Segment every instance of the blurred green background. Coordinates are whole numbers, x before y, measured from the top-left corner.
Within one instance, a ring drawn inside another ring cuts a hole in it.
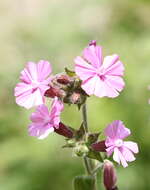
[[[103,46],[104,55],[109,55],[113,53],[119,54],[122,61],[125,65],[126,70],[125,75],[126,87],[117,99],[109,99],[105,98],[101,99],[93,97],[88,100],[88,118],[91,130],[96,131],[102,130],[107,124],[117,119],[123,120],[126,126],[132,130],[132,135],[129,140],[137,141],[140,147],[140,152],[137,156],[137,160],[130,164],[128,168],[118,167],[118,184],[120,189],[129,190],[150,190],[150,105],[148,105],[148,101],[150,94],[146,87],[150,84],[150,0],[144,0],[86,0],[0,0],[0,84],[1,88],[0,93],[0,190],[71,190],[72,186],[71,181],[75,175],[83,174],[84,170],[80,159],[72,156],[71,150],[61,149],[61,147],[64,143],[64,139],[56,134],[52,134],[46,139],[41,141],[27,135],[27,128],[30,114],[34,109],[29,111],[16,105],[13,93],[14,87],[19,80],[19,73],[24,67],[27,61],[37,61],[41,59],[48,59],[52,64],[54,73],[61,72],[65,66],[73,69],[74,65],[73,59],[80,53],[90,40],[97,40],[99,44]],[[80,114],[75,106],[66,107],[62,115],[63,122],[77,128],[81,121]],[[100,183],[101,178],[97,179]]]

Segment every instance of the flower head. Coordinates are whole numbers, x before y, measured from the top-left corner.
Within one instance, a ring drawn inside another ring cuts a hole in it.
[[[47,76],[51,73],[51,66],[48,61],[40,61],[36,64],[32,62],[29,62],[26,67],[21,73],[20,80],[22,81],[16,85],[14,94],[16,97],[16,103],[21,106],[22,106],[28,109],[34,106],[40,105],[44,103],[44,94],[47,89],[49,89],[49,87],[48,85],[51,79]]]
[[[124,67],[122,63],[119,59],[119,55],[114,54],[110,56],[106,56],[103,60],[102,55],[102,48],[99,46],[97,46],[95,41],[90,43],[88,47],[84,49],[83,53],[83,57],[79,57],[79,55],[75,60],[75,71],[76,73],[82,81],[82,87],[88,95],[95,95],[99,97],[109,97],[113,98],[119,95],[119,93],[124,87],[124,82],[122,78],[124,70]]]
[[[29,132],[30,136],[34,136],[40,138],[38,139],[43,139],[47,137],[49,134],[50,133],[54,131],[54,128],[59,128],[60,118],[60,114],[63,109],[63,103],[56,97],[55,97],[52,103],[52,105],[50,113],[49,114],[48,108],[44,105],[39,105],[34,113],[32,113],[31,118],[32,123],[29,127]]]
[[[106,150],[108,155],[109,156],[113,154],[113,158],[119,165],[120,163],[124,166],[122,167],[126,167],[128,166],[127,162],[131,162],[135,160],[135,158],[133,153],[138,153],[138,146],[135,142],[129,141],[123,141],[124,138],[128,137],[131,133],[129,129],[124,126],[122,121],[118,120],[116,120],[109,124],[108,126],[105,130],[105,134],[107,137],[105,143],[105,144],[107,148]]]

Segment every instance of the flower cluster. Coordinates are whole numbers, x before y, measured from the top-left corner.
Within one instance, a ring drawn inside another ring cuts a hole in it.
[[[71,71],[66,68],[64,73],[52,75],[52,71],[51,64],[47,61],[42,60],[37,63],[29,62],[21,73],[20,82],[16,85],[14,95],[15,95],[17,104],[28,109],[36,106],[36,110],[32,114],[30,118],[31,122],[28,129],[30,136],[34,136],[40,139],[46,138],[51,132],[55,132],[67,138],[67,144],[63,147],[70,147],[74,148],[74,152],[79,156],[84,156],[101,161],[104,159],[100,155],[101,151],[109,157],[113,154],[113,158],[118,164],[122,164],[124,168],[128,166],[127,162],[131,162],[135,160],[134,154],[138,153],[138,146],[135,142],[129,141],[125,141],[123,140],[131,134],[130,130],[124,126],[123,122],[119,120],[115,120],[105,128],[104,133],[106,137],[104,140],[98,141],[99,133],[86,133],[85,129],[82,126],[77,130],[65,125],[61,122],[60,115],[64,108],[64,104],[76,104],[79,109],[85,104],[87,98],[88,98],[92,95],[102,98],[103,97],[116,98],[123,89],[125,85],[123,78],[124,72],[124,66],[117,54],[110,55],[103,58],[102,51],[102,47],[97,45],[96,41],[92,41],[83,51],[82,56],[77,56],[75,59],[75,72]],[[104,183],[107,189],[116,189],[116,178],[112,164],[108,161],[104,161]],[[46,104],[45,98],[51,99],[52,102],[50,112]],[[109,180],[105,179],[109,178]]]

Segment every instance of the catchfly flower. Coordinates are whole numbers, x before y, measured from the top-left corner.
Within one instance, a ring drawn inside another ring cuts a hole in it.
[[[105,130],[105,134],[107,137],[105,143],[105,144],[107,148],[106,150],[108,155],[109,156],[113,154],[113,158],[119,165],[120,163],[124,166],[122,167],[126,167],[128,166],[127,162],[131,162],[135,160],[134,154],[132,153],[138,153],[138,147],[137,143],[130,141],[123,141],[124,138],[128,137],[131,133],[129,129],[124,126],[122,121],[118,120],[116,120],[109,124],[108,126]]]
[[[84,49],[82,57],[78,56],[75,60],[75,71],[78,76],[82,81],[82,87],[88,95],[94,95],[100,97],[109,97],[113,98],[118,96],[120,91],[124,88],[125,85],[123,80],[121,77],[123,76],[124,68],[123,64],[122,63],[119,59],[118,55],[114,54],[110,56],[102,57],[102,47],[96,45],[96,41],[94,41],[90,43],[88,47]]]
[[[36,106],[40,105],[44,103],[44,94],[47,89],[49,89],[49,87],[48,85],[51,79],[52,78],[48,77],[51,72],[51,66],[49,62],[41,60],[36,64],[32,62],[29,62],[22,72],[20,78],[21,82],[16,85],[14,94],[16,97],[16,103],[19,105],[24,107],[28,109],[34,106]]]
[[[60,114],[63,109],[63,103],[56,97],[55,97],[52,103],[51,109],[50,113],[47,107],[43,104],[44,105],[39,105],[34,113],[33,112],[30,118],[32,122],[30,126],[29,124],[29,134],[30,136],[34,136],[38,138],[38,139],[42,139],[46,138],[49,134],[50,133],[54,131],[54,128],[59,128],[60,118]]]

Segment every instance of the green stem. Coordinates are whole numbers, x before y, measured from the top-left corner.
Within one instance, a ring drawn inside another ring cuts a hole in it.
[[[84,103],[82,107],[82,111],[83,121],[86,134],[87,133],[89,132],[88,127],[87,116],[87,112],[86,103]]]
[[[86,171],[88,175],[91,175],[91,170],[89,164],[88,159],[89,158],[85,157],[83,158]]]
[[[96,174],[94,173],[93,175],[92,172],[93,168],[94,170],[92,160],[87,158],[88,157],[84,157],[84,163],[86,170],[88,174],[89,175],[93,176],[95,179],[95,183],[93,189],[93,190],[97,190],[96,185]],[[89,131],[88,127],[87,116],[87,112],[86,103],[84,103],[82,107],[82,112],[83,122],[85,131],[85,135],[86,137],[86,133],[87,135]]]

